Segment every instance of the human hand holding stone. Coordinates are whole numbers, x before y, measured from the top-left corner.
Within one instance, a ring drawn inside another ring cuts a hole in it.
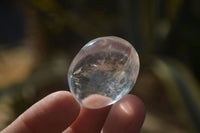
[[[17,119],[0,133],[61,133],[59,132],[68,133],[100,133],[101,131],[104,133],[139,133],[145,116],[145,109],[144,105],[141,100],[137,97],[133,95],[128,95],[124,97],[112,106],[108,106],[104,108],[96,109],[88,109],[84,107],[79,105],[75,99],[73,98],[72,94],[66,91],[60,91],[49,95],[38,102],[31,107],[21,115]]]

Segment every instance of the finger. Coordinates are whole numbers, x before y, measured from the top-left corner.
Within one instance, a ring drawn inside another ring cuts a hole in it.
[[[109,111],[109,107],[104,108],[100,109],[88,109],[84,107],[81,107],[81,111],[77,119],[64,133],[100,133],[100,132],[102,128],[106,118]]]
[[[112,107],[109,114],[108,115],[107,119],[103,128],[103,133],[139,133],[141,127],[145,117],[145,109],[144,105],[140,99],[135,96],[132,95],[128,95],[123,98],[115,104]]]
[[[46,97],[34,105],[26,111],[20,116],[9,126],[1,133],[59,133],[63,131],[65,129],[75,120],[79,113],[80,109],[80,108],[79,104],[75,101],[73,97],[69,92],[64,91],[61,91],[54,93]]]
[[[88,109],[82,106],[81,109],[80,113],[77,119],[66,131],[63,132],[66,133],[100,133],[100,132],[102,128],[106,118],[110,109],[110,106],[99,109]],[[95,96],[88,100],[88,99],[83,102],[87,105],[98,106],[103,105],[110,99],[99,99],[99,97]]]

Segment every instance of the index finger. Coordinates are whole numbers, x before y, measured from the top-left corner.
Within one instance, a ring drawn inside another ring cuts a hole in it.
[[[54,93],[46,97],[34,105],[17,118],[14,122],[1,132],[2,133],[59,133],[63,131],[65,129],[75,120],[79,113],[80,109],[80,108],[79,104],[75,101],[73,97],[69,92],[64,91],[61,91]]]

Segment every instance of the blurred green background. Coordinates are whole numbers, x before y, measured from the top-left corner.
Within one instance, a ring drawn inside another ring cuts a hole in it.
[[[60,90],[68,90],[67,75],[68,67],[73,58],[83,45],[92,39],[102,36],[112,35],[121,37],[132,43],[137,50],[140,56],[141,68],[138,80],[132,92],[141,98],[146,106],[147,110],[146,118],[141,133],[200,133],[200,87],[199,87],[200,73],[200,0],[194,0],[112,0],[108,1],[104,0],[99,1],[89,0],[21,0],[17,1],[11,0],[1,0],[0,3],[0,130],[4,128],[18,116],[34,103],[50,93]]]

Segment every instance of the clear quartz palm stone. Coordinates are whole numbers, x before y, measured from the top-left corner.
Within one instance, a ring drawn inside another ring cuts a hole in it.
[[[102,37],[93,40],[89,42],[81,49],[72,62],[69,69],[68,76],[68,80],[70,89],[73,95],[78,102],[85,107],[95,109],[104,107],[112,104],[116,102],[124,96],[130,92],[136,81],[139,71],[139,59],[138,55],[136,51],[130,43],[125,40],[118,37],[112,36]]]

